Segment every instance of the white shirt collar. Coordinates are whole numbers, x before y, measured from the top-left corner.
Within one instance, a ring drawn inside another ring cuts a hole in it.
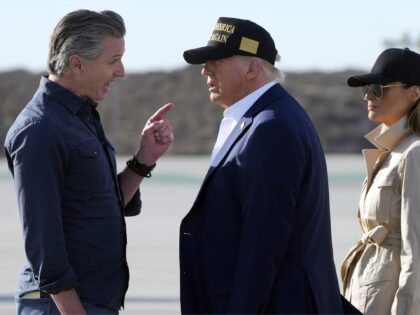
[[[233,118],[237,123],[254,103],[271,87],[276,84],[276,81],[270,81],[253,92],[232,105],[224,110],[223,115],[225,117],[229,117]]]

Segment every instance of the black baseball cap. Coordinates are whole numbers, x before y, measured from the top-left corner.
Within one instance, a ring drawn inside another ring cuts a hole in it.
[[[252,21],[226,17],[220,17],[217,22],[209,40],[206,46],[185,51],[183,56],[187,63],[194,64],[202,64],[210,60],[218,60],[236,55],[253,56],[261,58],[274,65],[276,59],[277,53],[274,41],[268,32],[263,28]]]
[[[403,49],[397,48],[389,48],[382,52],[377,59],[370,73],[359,75],[349,77],[347,81],[348,86],[353,87],[358,87],[370,84],[387,84],[393,82],[399,81],[406,84],[420,86],[420,55],[417,53],[407,48]]]

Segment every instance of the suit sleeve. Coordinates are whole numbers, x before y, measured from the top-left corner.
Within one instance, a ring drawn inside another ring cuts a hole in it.
[[[401,268],[398,289],[395,296],[392,307],[391,314],[420,314],[420,267],[418,262],[420,255],[420,196],[419,192],[420,182],[420,147],[416,147],[409,151],[400,169],[400,173],[402,177],[401,210]]]
[[[241,192],[243,229],[238,255],[234,285],[232,291],[229,306],[229,313],[262,312],[269,297],[277,272],[282,261],[295,218],[295,208],[298,198],[301,179],[303,175],[305,162],[305,149],[299,138],[297,127],[274,118],[257,125],[245,149],[240,156],[242,184]]]

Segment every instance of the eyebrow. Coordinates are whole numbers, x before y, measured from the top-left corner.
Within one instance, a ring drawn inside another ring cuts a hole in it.
[[[111,55],[110,59],[113,60],[115,60],[122,59],[123,55],[124,54],[115,54]]]

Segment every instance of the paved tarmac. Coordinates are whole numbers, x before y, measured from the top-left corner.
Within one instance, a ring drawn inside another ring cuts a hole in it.
[[[193,202],[207,168],[208,157],[170,157],[161,159],[151,178],[145,180],[141,187],[143,203],[142,213],[138,217],[127,218],[128,240],[128,258],[131,274],[130,287],[127,295],[126,308],[121,315],[167,315],[180,314],[179,303],[178,244],[179,223]],[[332,227],[336,266],[338,267],[349,247],[361,236],[356,220],[357,203],[364,172],[363,160],[358,156],[327,156],[329,172]],[[0,251],[1,255],[0,264],[0,314],[4,315],[15,314],[14,295],[18,273],[24,261],[23,246],[21,236],[21,230],[12,179],[8,171],[4,160],[0,160]],[[126,157],[122,157],[118,165],[122,168]]]

